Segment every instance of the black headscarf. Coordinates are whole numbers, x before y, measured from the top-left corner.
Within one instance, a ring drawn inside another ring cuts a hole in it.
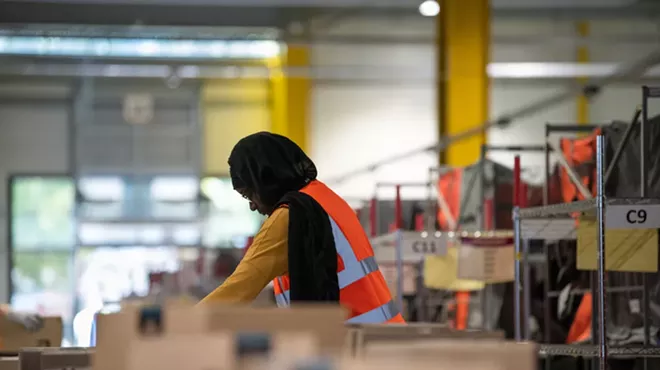
[[[229,157],[230,173],[234,189],[248,189],[257,194],[261,202],[269,206],[275,206],[286,193],[299,190],[317,177],[317,171],[315,165],[299,146],[289,139],[283,136],[266,132],[260,132],[248,136],[240,140],[233,149]]]
[[[266,132],[260,132],[241,139],[232,150],[229,158],[230,174],[234,189],[245,189],[256,195],[263,204],[275,208],[286,205],[289,209],[288,252],[288,266],[290,282],[290,298],[292,302],[339,301],[339,290],[337,278],[337,255],[329,217],[323,208],[311,197],[299,191],[316,178],[317,172],[315,165],[299,146],[289,139],[283,136]]]

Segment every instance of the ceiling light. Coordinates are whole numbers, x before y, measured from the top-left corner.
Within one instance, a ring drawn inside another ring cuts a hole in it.
[[[438,2],[434,0],[427,0],[420,4],[419,9],[420,14],[426,17],[433,17],[438,15],[440,11],[440,6]]]
[[[155,41],[144,41],[139,44],[137,49],[140,54],[145,55],[151,55],[156,54],[160,51],[160,47],[161,45]]]

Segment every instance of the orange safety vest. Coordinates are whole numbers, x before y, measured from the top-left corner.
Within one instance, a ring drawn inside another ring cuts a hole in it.
[[[403,317],[396,306],[385,280],[377,265],[372,247],[367,236],[354,212],[348,204],[324,184],[319,181],[313,181],[299,191],[310,196],[319,203],[329,216],[338,257],[338,269],[337,273],[340,291],[340,304],[349,310],[348,323],[405,323]],[[280,276],[273,281],[275,296],[278,306],[285,307],[290,305],[289,276]]]

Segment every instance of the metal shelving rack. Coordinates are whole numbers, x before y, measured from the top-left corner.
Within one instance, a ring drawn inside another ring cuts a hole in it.
[[[530,296],[530,281],[520,277],[529,275],[528,250],[521,250],[524,239],[535,239],[554,240],[575,238],[575,220],[572,215],[578,213],[595,213],[597,224],[597,284],[594,290],[595,302],[592,329],[592,338],[597,338],[592,345],[564,345],[544,344],[540,346],[540,356],[549,356],[598,357],[600,370],[607,369],[607,358],[644,358],[644,369],[648,368],[647,358],[660,356],[660,348],[650,347],[648,283],[646,274],[643,283],[644,344],[640,346],[610,347],[607,342],[606,301],[608,293],[605,254],[605,231],[607,227],[606,220],[608,209],[625,208],[632,210],[660,204],[660,199],[646,199],[648,191],[646,154],[649,150],[648,133],[648,98],[660,98],[660,88],[652,88],[644,86],[640,130],[641,144],[640,183],[640,198],[619,198],[605,199],[605,184],[611,173],[611,169],[617,162],[629,138],[640,111],[636,111],[635,116],[620,145],[616,151],[609,169],[605,173],[605,139],[603,135],[598,135],[596,153],[597,190],[595,198],[577,202],[529,208],[514,207],[513,214],[516,259],[515,270],[515,286],[518,293],[514,294],[515,340],[530,339],[529,323],[522,324],[522,317],[529,317],[531,313]],[[660,228],[657,224],[636,225],[640,229],[655,229]],[[660,217],[657,210],[650,211]],[[616,214],[612,213],[610,217],[614,219]],[[522,298],[520,293],[522,279]],[[521,300],[525,304],[521,308]]]

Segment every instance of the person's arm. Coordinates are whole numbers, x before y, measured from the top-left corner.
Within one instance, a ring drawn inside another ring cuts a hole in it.
[[[0,317],[4,317],[8,320],[24,326],[27,330],[34,331],[39,330],[43,325],[43,320],[39,315],[35,314],[30,314],[13,311],[8,304],[0,304]]]
[[[284,275],[288,270],[288,230],[289,212],[287,208],[279,208],[265,222],[242,260],[232,275],[221,285],[203,299],[200,304],[212,302],[235,303],[247,303],[252,302],[271,280],[278,276]]]

